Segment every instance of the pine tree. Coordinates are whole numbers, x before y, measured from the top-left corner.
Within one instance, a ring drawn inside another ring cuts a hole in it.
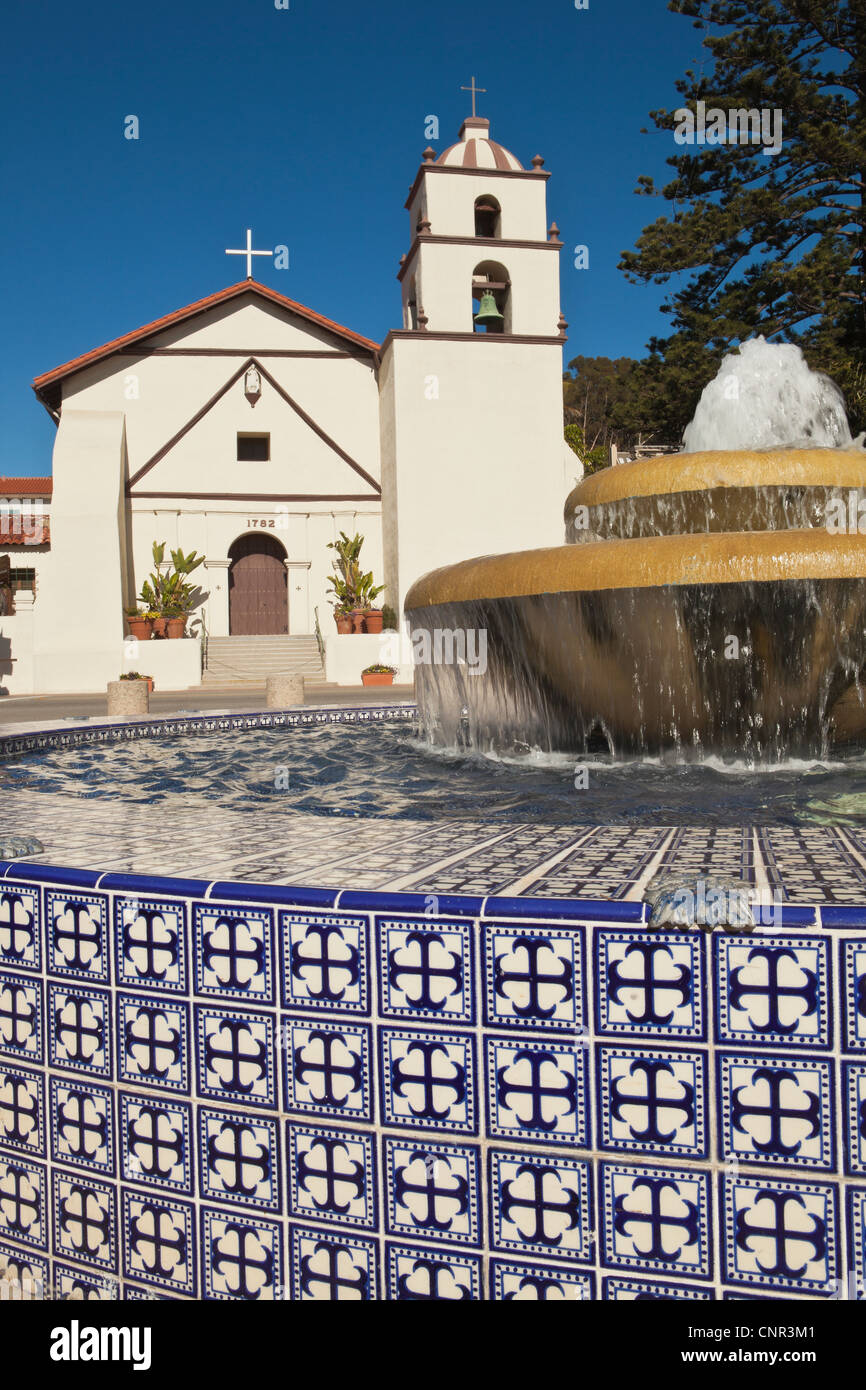
[[[677,277],[663,310],[671,314],[672,336],[651,341],[644,369],[648,376],[675,372],[678,391],[696,400],[714,362],[733,345],[754,334],[801,344],[811,365],[832,375],[845,393],[853,428],[866,428],[866,40],[866,0],[671,0],[670,10],[692,18],[711,61],[706,72],[689,70],[678,83],[680,109],[651,112],[656,127],[684,135],[683,109],[698,111],[753,109],[765,112],[768,130],[775,111],[781,116],[781,148],[767,155],[761,143],[677,143],[668,161],[676,175],[659,193],[650,177],[640,178],[638,193],[663,197],[673,208],[644,229],[634,251],[624,252],[619,266],[634,283],[666,283]]]

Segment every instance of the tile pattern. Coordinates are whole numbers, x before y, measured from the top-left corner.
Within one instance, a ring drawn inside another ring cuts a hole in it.
[[[356,910],[292,904],[265,890],[209,893],[206,885],[75,886],[55,871],[8,867],[0,894],[0,1268],[65,1297],[406,1300],[820,1298],[866,1296],[866,927],[785,922],[747,936],[649,931],[574,900],[471,915],[460,900],[420,913],[387,893]],[[680,831],[674,848],[700,867],[754,863],[758,836],[734,831],[718,842]],[[634,848],[638,867],[672,851],[671,833],[652,831]]]

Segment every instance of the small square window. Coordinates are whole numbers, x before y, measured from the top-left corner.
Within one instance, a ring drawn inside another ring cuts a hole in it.
[[[237,438],[237,461],[268,461],[270,457],[270,437],[269,433],[253,434],[239,434]]]

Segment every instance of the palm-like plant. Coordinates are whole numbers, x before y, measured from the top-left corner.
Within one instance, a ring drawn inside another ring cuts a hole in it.
[[[328,583],[332,586],[333,592],[330,601],[337,612],[347,612],[353,609],[368,608],[385,586],[374,586],[372,572],[362,572],[359,559],[364,537],[358,534],[351,538],[341,531],[337,541],[328,543],[328,548],[335,549],[334,573],[328,576]]]

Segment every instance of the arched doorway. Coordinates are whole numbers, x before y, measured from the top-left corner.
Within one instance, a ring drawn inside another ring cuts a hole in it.
[[[234,541],[229,550],[229,630],[231,635],[283,635],[288,633],[287,571],[285,567],[286,551],[279,541],[266,534],[247,534]]]

